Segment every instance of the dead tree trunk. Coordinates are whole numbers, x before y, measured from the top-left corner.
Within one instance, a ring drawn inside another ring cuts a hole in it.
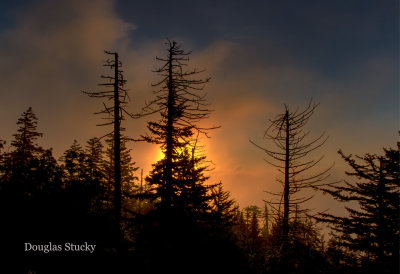
[[[284,189],[284,206],[283,227],[283,231],[284,243],[286,244],[288,240],[289,228],[289,193],[290,189],[289,180],[289,169],[290,163],[289,159],[290,145],[290,131],[289,116],[289,112],[290,111],[286,110],[284,121],[286,123],[285,150],[285,162]]]
[[[114,173],[113,180],[114,178],[114,196],[113,203],[115,214],[116,233],[119,241],[123,239],[121,227],[122,196],[121,189],[121,121],[124,120],[124,113],[132,118],[136,118],[125,109],[126,106],[129,99],[127,92],[124,88],[126,81],[123,76],[121,68],[122,64],[119,60],[118,52],[111,52],[105,51],[106,54],[113,56],[113,59],[106,60],[104,66],[113,69],[113,76],[101,76],[101,78],[105,80],[105,83],[98,84],[108,89],[104,91],[83,92],[91,97],[108,99],[106,101],[113,102],[113,105],[108,105],[103,102],[104,109],[94,114],[104,114],[108,115],[107,122],[98,126],[113,125],[113,131],[108,133],[102,137],[109,136],[113,136],[113,149],[114,155],[113,159]]]
[[[115,63],[114,70],[114,184],[115,190],[114,201],[114,205],[116,213],[116,222],[118,226],[118,230],[120,231],[121,209],[121,172],[120,149],[120,111],[119,88],[119,82],[118,84],[119,70],[118,64],[119,62],[118,57],[118,53],[114,52]]]

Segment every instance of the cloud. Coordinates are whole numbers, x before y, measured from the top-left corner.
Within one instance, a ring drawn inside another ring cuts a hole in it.
[[[266,144],[261,138],[269,120],[283,110],[283,103],[287,103],[292,108],[304,108],[312,97],[321,104],[307,126],[311,131],[311,136],[316,137],[324,131],[330,136],[329,140],[315,156],[326,155],[319,168],[323,169],[335,162],[336,166],[331,171],[331,182],[345,178],[344,171],[347,167],[336,151],[341,147],[350,153],[381,153],[381,146],[395,144],[396,133],[393,116],[386,120],[380,120],[382,106],[377,105],[378,101],[392,109],[393,97],[392,90],[388,84],[394,77],[392,63],[387,58],[380,56],[372,56],[356,66],[352,75],[339,80],[333,76],[329,76],[312,68],[288,62],[271,63],[251,57],[258,54],[248,50],[247,46],[230,43],[219,43],[218,46],[213,45],[196,55],[199,60],[205,60],[202,67],[211,67],[213,79],[207,88],[210,100],[216,109],[211,118],[212,123],[223,126],[214,132],[206,147],[209,155],[216,165],[212,179],[217,180],[221,179],[243,206],[253,203],[258,204],[268,197],[262,190],[275,190],[280,187],[274,182],[277,175],[274,170],[263,162],[264,154],[249,144],[248,139],[252,139],[261,145]],[[318,195],[310,207],[322,210],[332,206],[333,202]],[[278,50],[269,54],[281,54],[285,60],[291,54]],[[243,58],[243,53],[247,53],[249,58]],[[388,110],[389,115],[393,114],[393,110]],[[393,133],[387,134],[392,127]],[[384,93],[384,98],[379,97]]]
[[[0,50],[3,54],[0,63],[0,80],[3,90],[0,96],[2,104],[0,112],[1,117],[9,117],[9,121],[2,121],[3,134],[11,134],[12,125],[18,117],[28,106],[32,106],[39,119],[39,129],[45,133],[44,141],[57,146],[65,147],[66,143],[72,143],[72,139],[82,135],[86,138],[101,131],[95,128],[91,134],[87,129],[96,123],[91,114],[101,106],[101,102],[95,102],[91,99],[86,98],[80,91],[96,88],[102,69],[102,62],[105,58],[103,51],[116,49],[124,46],[129,35],[135,26],[120,19],[113,9],[113,1],[104,0],[98,1],[81,1],[75,0],[53,1],[45,0],[32,3],[20,8],[14,18],[14,25],[0,34],[1,40]]]

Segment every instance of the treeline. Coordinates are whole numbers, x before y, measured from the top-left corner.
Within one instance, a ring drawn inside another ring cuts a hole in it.
[[[328,169],[308,177],[302,174],[318,164],[319,160],[299,161],[326,142],[324,136],[304,143],[303,127],[314,112],[316,105],[311,104],[302,112],[290,112],[287,106],[284,113],[271,122],[276,131],[268,136],[278,145],[278,150],[261,148],[279,164],[270,163],[283,172],[282,193],[272,193],[280,198],[277,203],[268,199],[263,209],[252,205],[242,210],[220,183],[209,182],[207,157],[200,151],[199,134],[207,136],[216,126],[202,126],[211,113],[203,89],[209,78],[198,78],[203,71],[187,69],[190,53],[186,52],[175,41],[166,41],[166,56],[156,59],[162,64],[155,72],[160,76],[153,99],[137,115],[127,111],[128,96],[118,54],[106,52],[115,58],[105,63],[114,73],[102,77],[105,90],[84,93],[105,100],[101,113],[107,119],[105,125],[112,126],[112,131],[103,138],[92,138],[82,145],[76,141],[56,160],[51,150],[38,146],[38,139],[43,135],[37,131],[37,119],[31,107],[17,120],[18,129],[9,145],[0,140],[0,176],[1,256],[4,262],[17,258],[17,264],[13,263],[14,273],[189,273],[339,273],[398,273],[399,244],[399,147],[384,149],[384,155],[347,156],[340,152],[353,171],[346,174],[357,178],[356,182],[344,182],[332,185],[325,182]],[[311,216],[301,204],[309,198],[299,199],[294,196],[306,188],[323,192],[344,203],[355,202],[359,207],[346,207],[348,215],[344,217],[326,213]],[[134,161],[127,144],[133,140],[158,144],[165,157],[152,165],[153,169],[143,180]],[[24,251],[26,243],[34,245],[61,245],[67,243],[96,245],[94,252],[71,252],[63,250],[43,251]],[[148,125],[148,132],[137,136],[125,136],[122,124],[125,118],[140,118],[145,116],[154,118]],[[333,232],[329,241],[323,238],[316,222],[330,223]]]

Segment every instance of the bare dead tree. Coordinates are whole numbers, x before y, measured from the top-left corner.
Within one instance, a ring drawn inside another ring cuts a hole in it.
[[[283,190],[277,193],[266,191],[266,192],[276,198],[270,201],[266,201],[273,211],[276,216],[282,216],[281,208],[283,204],[282,236],[285,242],[287,243],[289,231],[289,224],[297,219],[301,215],[308,216],[310,209],[299,206],[312,199],[313,195],[300,194],[307,189],[315,189],[322,185],[326,185],[325,181],[329,176],[329,171],[332,166],[316,173],[312,171],[322,160],[323,156],[316,159],[310,159],[310,154],[322,146],[328,138],[324,132],[316,138],[309,140],[310,131],[306,131],[305,127],[318,105],[311,100],[308,105],[304,110],[289,111],[289,106],[285,105],[285,111],[274,118],[270,120],[270,124],[263,137],[276,148],[263,147],[250,140],[251,143],[265,152],[268,158],[264,160],[269,164],[278,169],[284,179],[278,177],[277,181],[283,186]]]
[[[121,130],[123,130],[121,123],[125,118],[126,115],[133,118],[134,116],[127,111],[126,107],[129,101],[129,97],[127,91],[124,87],[126,83],[123,74],[122,65],[117,52],[105,51],[105,54],[112,56],[112,59],[107,59],[103,66],[107,67],[113,70],[113,75],[100,75],[104,82],[99,84],[104,90],[91,92],[81,91],[93,98],[99,98],[103,99],[103,109],[95,114],[106,114],[106,117],[101,118],[105,120],[105,122],[101,124],[97,126],[104,126],[113,125],[113,130],[102,137],[100,139],[106,136],[113,135],[114,149],[114,205],[116,221],[119,235],[121,236],[121,229],[120,225],[121,217]]]

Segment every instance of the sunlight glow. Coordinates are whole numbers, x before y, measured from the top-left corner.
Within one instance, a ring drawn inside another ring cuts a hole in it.
[[[154,163],[155,163],[164,158],[164,154],[160,148],[156,148],[158,149],[154,151],[153,162]]]

